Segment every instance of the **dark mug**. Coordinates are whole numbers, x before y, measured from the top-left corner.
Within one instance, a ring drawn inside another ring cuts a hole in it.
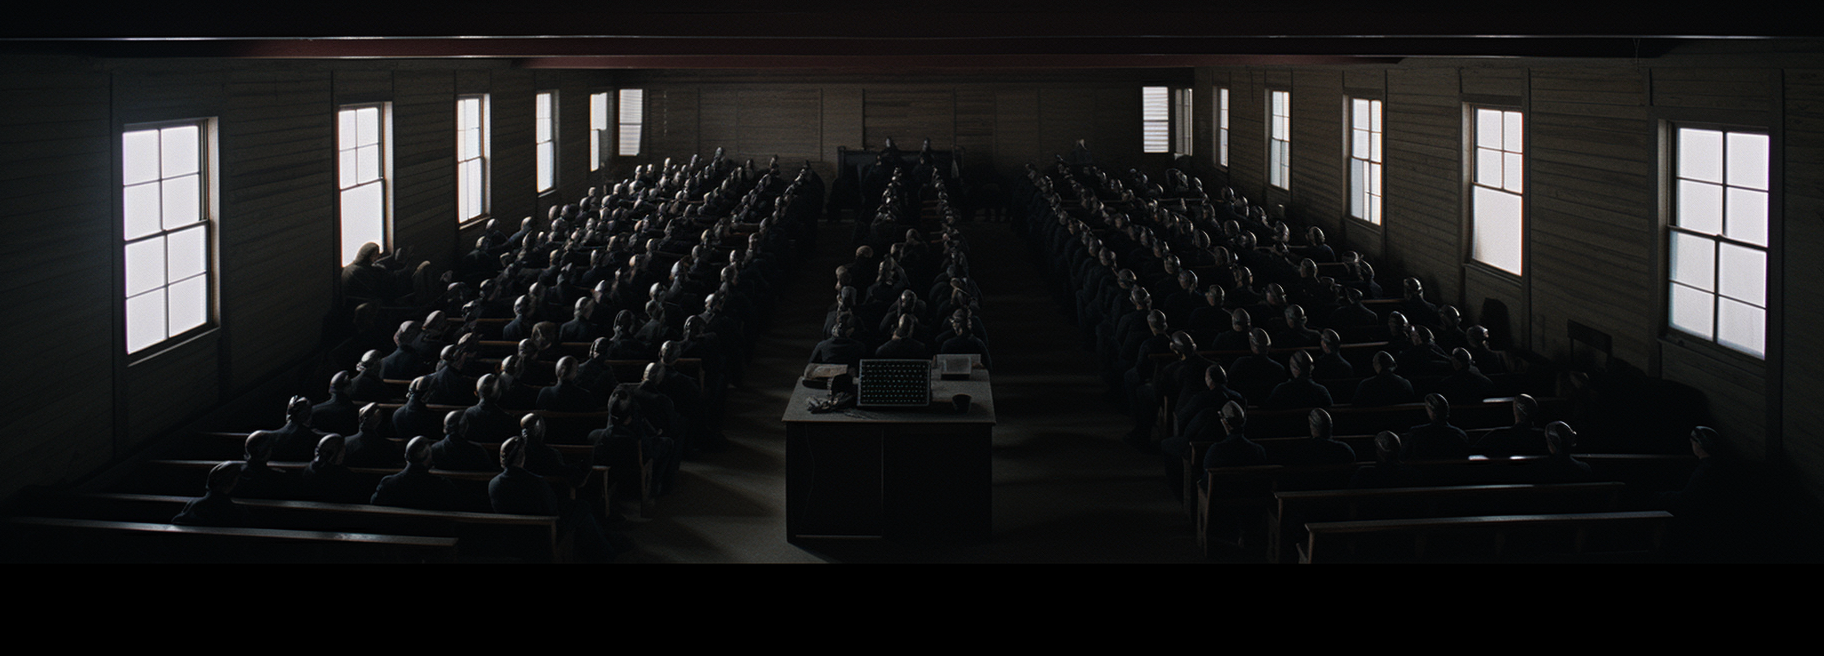
[[[967,413],[970,407],[972,399],[968,394],[958,394],[952,397],[953,408],[956,413],[961,414]]]

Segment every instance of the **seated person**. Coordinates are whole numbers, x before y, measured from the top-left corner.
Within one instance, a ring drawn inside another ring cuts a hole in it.
[[[205,496],[187,502],[184,509],[169,522],[178,525],[232,527],[245,526],[249,523],[246,511],[234,502],[233,493],[242,475],[243,463],[228,461],[219,464],[211,470],[207,478]]]
[[[1529,395],[1523,394],[1514,398],[1512,403],[1515,422],[1511,427],[1497,429],[1484,436],[1475,445],[1475,452],[1492,459],[1501,459],[1516,455],[1547,455],[1544,430],[1536,427],[1538,408],[1537,401]]]
[[[453,483],[431,472],[433,437],[419,436],[411,439],[406,448],[406,466],[400,472],[383,478],[370,499],[371,505],[378,505],[440,511],[462,510],[462,498]]]
[[[1291,379],[1276,386],[1264,406],[1273,409],[1306,408],[1326,408],[1332,406],[1332,399],[1328,388],[1314,381],[1311,375],[1313,361],[1308,351],[1301,350],[1294,353],[1291,359]]]
[[[1549,454],[1548,459],[1528,466],[1534,481],[1543,484],[1574,483],[1592,481],[1596,478],[1589,464],[1575,459],[1571,452],[1576,447],[1577,433],[1566,423],[1559,420],[1548,425],[1545,430],[1546,443]]]
[[[1423,479],[1418,471],[1404,464],[1401,458],[1402,444],[1397,435],[1390,431],[1382,431],[1375,437],[1376,455],[1376,464],[1358,468],[1351,478],[1348,487],[1352,489],[1375,488],[1395,488],[1414,487],[1424,485]]]
[[[1411,383],[1396,373],[1397,364],[1394,356],[1386,351],[1378,351],[1374,357],[1373,364],[1376,373],[1373,377],[1365,378],[1359,383],[1351,400],[1352,405],[1361,406],[1381,406],[1415,402],[1416,398]]]
[[[1450,402],[1443,394],[1434,393],[1426,396],[1424,402],[1430,423],[1412,427],[1404,443],[1405,451],[1404,458],[1411,460],[1438,460],[1467,458],[1470,453],[1470,446],[1466,432],[1449,423]]]
[[[1333,438],[1333,418],[1324,408],[1313,408],[1309,414],[1310,440],[1300,440],[1275,451],[1277,464],[1296,465],[1346,464],[1356,462],[1356,457],[1352,447]]]
[[[332,434],[324,437],[319,443],[315,457],[303,471],[299,479],[299,499],[332,503],[364,504],[370,499],[372,491],[364,480],[344,465],[345,439],[342,435]]]

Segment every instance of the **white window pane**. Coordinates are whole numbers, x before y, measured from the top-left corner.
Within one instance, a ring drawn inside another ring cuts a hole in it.
[[[1382,101],[1377,100],[1372,102],[1370,107],[1371,119],[1371,130],[1376,133],[1380,133],[1384,131],[1383,122]]]
[[[1502,112],[1503,118],[1503,149],[1515,153],[1523,152],[1522,115],[1518,112]]]
[[[379,108],[368,107],[357,110],[356,124],[357,134],[357,144],[364,145],[379,144],[380,138]]]
[[[1761,250],[1723,243],[1719,247],[1719,291],[1722,295],[1757,306],[1765,307],[1766,253]]]
[[[1367,179],[1368,175],[1365,162],[1351,159],[1350,164],[1350,177],[1352,190],[1350,211],[1352,216],[1366,218],[1367,204]]]
[[[1142,119],[1148,121],[1162,121],[1168,119],[1167,91],[1166,87],[1142,87]]]
[[[548,119],[553,116],[552,105],[552,94],[548,93],[541,93],[537,95],[535,106],[535,118],[542,119]]]
[[[1681,178],[1722,183],[1723,144],[1722,133],[1717,131],[1682,128],[1678,132],[1678,153],[1677,176]]]
[[[168,322],[170,336],[204,324],[208,318],[208,276],[198,276],[174,283],[167,292],[169,317]]]
[[[166,284],[165,238],[159,237],[129,244],[125,248],[125,295],[130,296],[137,295]]]
[[[123,191],[123,213],[124,233],[125,239],[132,239],[151,234],[160,230],[160,190],[161,186],[157,181],[126,187]]]
[[[642,122],[643,110],[643,89],[624,89],[619,91],[619,121],[624,124],[630,123],[637,124]]]
[[[164,229],[171,229],[199,221],[202,217],[200,176],[194,174],[164,181],[160,184],[161,190],[161,223]]]
[[[551,122],[547,119],[540,118],[535,123],[535,140],[538,142],[546,142],[551,140]]]
[[[1352,157],[1365,159],[1370,157],[1372,153],[1371,135],[1367,130],[1352,130],[1351,153]]]
[[[1763,190],[1768,189],[1769,145],[1769,135],[1730,132],[1727,136],[1727,184],[1734,186],[1742,186]]]
[[[1523,190],[1523,162],[1520,154],[1510,152],[1503,155],[1503,170],[1502,187],[1508,191],[1520,194]]]
[[[160,177],[159,134],[155,129],[124,133],[122,138],[123,146],[123,184],[130,185],[155,180]]]
[[[1476,184],[1494,187],[1500,187],[1502,183],[1502,153],[1498,150],[1479,148],[1476,152]]]
[[[1726,228],[1725,233],[1728,237],[1766,247],[1768,236],[1768,225],[1767,192],[1730,187],[1727,191]]]
[[[1716,257],[1714,240],[1689,235],[1681,232],[1673,231],[1671,235],[1670,274],[1672,280],[1684,283],[1705,291],[1714,291]]]
[[[341,246],[340,261],[344,263],[351,262],[360,246],[368,242],[384,245],[384,211],[383,184],[371,183],[343,191],[341,195]]]
[[[589,138],[591,170],[598,170],[602,161],[601,150],[603,132],[599,129],[591,129]]]
[[[1722,222],[1723,196],[1721,186],[1684,180],[1680,180],[1678,186],[1676,225],[1693,231],[1720,235],[1723,227]]]
[[[537,150],[537,189],[541,191],[549,189],[553,186],[553,173],[554,145],[549,142],[538,143]]]
[[[640,142],[641,130],[639,125],[623,125],[620,127],[617,148],[618,155],[627,156],[638,155],[640,151]]]
[[[1522,246],[1521,215],[1521,199],[1517,195],[1476,187],[1474,194],[1473,257],[1477,260],[1517,275],[1521,274]]]
[[[1476,112],[1476,144],[1478,148],[1500,149],[1502,144],[1501,138],[1502,132],[1501,112],[1495,110],[1479,109]]]
[[[169,234],[166,238],[167,280],[180,280],[205,273],[208,268],[207,230],[205,226],[198,226]]]
[[[591,94],[590,121],[591,129],[600,130],[606,129],[608,124],[607,97],[606,93]]]
[[[381,162],[381,148],[377,145],[368,145],[360,148],[356,151],[357,175],[357,183],[366,183],[374,181],[382,177]]]
[[[1220,164],[1225,167],[1229,165],[1229,134],[1226,127],[1220,135],[1219,153],[1220,155]]]
[[[461,179],[463,188],[462,195],[463,208],[462,213],[464,218],[472,218],[482,213],[482,169],[480,161],[463,162]]]
[[[1765,310],[1724,298],[1719,300],[1717,333],[1716,339],[1718,343],[1747,352],[1757,357],[1764,357],[1765,319]]]
[[[457,155],[459,160],[466,160],[476,157],[479,153],[479,132],[471,130],[461,130],[458,135],[458,148]]]
[[[197,126],[192,125],[178,127],[166,128],[160,131],[162,169],[160,174],[164,177],[198,173],[200,151]]]
[[[459,103],[459,129],[478,129],[481,124],[481,103],[479,98],[462,99]]]
[[[1673,327],[1709,339],[1713,338],[1714,305],[1715,297],[1711,294],[1677,284],[1672,284],[1670,300],[1670,321]]]
[[[1377,131],[1371,136],[1371,152],[1370,159],[1375,162],[1384,162],[1383,151],[1383,134]]]
[[[1369,101],[1361,99],[1352,99],[1351,104],[1351,128],[1358,130],[1370,130],[1371,118],[1369,115]]]
[[[1378,225],[1382,224],[1382,197],[1377,195],[1370,198],[1370,209],[1371,213],[1370,218],[1371,223]]]
[[[126,347],[129,354],[157,343],[168,337],[165,313],[164,290],[160,290],[147,294],[126,299]]]
[[[340,188],[346,189],[358,184],[357,150],[351,149],[339,151],[338,156],[338,184]]]
[[[338,112],[338,150],[352,150],[359,145],[356,123],[356,112],[352,110],[343,110]]]
[[[1368,188],[1371,194],[1378,197],[1382,194],[1383,184],[1382,176],[1383,174],[1383,165],[1378,163],[1369,164],[1369,184]]]

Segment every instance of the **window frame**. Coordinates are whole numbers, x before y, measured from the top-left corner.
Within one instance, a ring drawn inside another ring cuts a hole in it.
[[[1518,105],[1468,102],[1464,104],[1465,136],[1464,184],[1467,232],[1465,263],[1483,267],[1489,271],[1513,278],[1524,278],[1526,271],[1528,222],[1527,175],[1527,149],[1525,145],[1531,131],[1526,126],[1526,110]],[[1516,271],[1477,255],[1478,225],[1495,218],[1482,219],[1478,211],[1481,206],[1477,201],[1477,189],[1511,196],[1518,205],[1518,215],[1515,220],[1514,239],[1518,249]],[[1493,149],[1487,149],[1480,145],[1480,111],[1501,112],[1503,134],[1501,147]],[[1479,180],[1483,168],[1481,160],[1483,150],[1491,150],[1497,154],[1502,163],[1501,186],[1490,186]],[[1519,117],[1519,144],[1507,144],[1506,139],[1506,120],[1509,113]],[[1517,191],[1507,188],[1510,156],[1518,157]],[[1506,150],[1511,145],[1517,145],[1518,151]]]
[[[541,195],[555,192],[559,186],[558,153],[559,102],[557,90],[536,91],[534,103],[535,192]]]
[[[644,131],[644,88],[618,88],[615,95],[615,148],[614,155],[618,157],[632,157],[640,155],[642,150]],[[629,131],[631,131],[633,148],[627,148]],[[630,114],[636,120],[628,121]],[[638,97],[630,99],[629,93]]]
[[[456,203],[459,228],[485,221],[491,217],[491,107],[490,94],[458,94],[456,106],[457,143],[456,154]],[[479,125],[475,128],[479,133],[479,152],[473,158],[464,158],[463,153],[463,136],[467,128],[463,128],[462,107],[466,101],[479,101]],[[465,189],[464,163],[477,160],[480,170],[480,195],[478,212],[471,216],[463,216]]]
[[[1770,300],[1775,294],[1774,265],[1775,216],[1778,199],[1777,148],[1775,131],[1763,126],[1697,121],[1666,120],[1661,122],[1665,137],[1663,142],[1664,182],[1662,196],[1662,252],[1661,282],[1663,310],[1660,314],[1664,334],[1688,339],[1737,358],[1745,358],[1759,363],[1768,361],[1775,310]],[[1680,173],[1680,131],[1686,129],[1720,133],[1722,145],[1721,182],[1683,178]],[[1728,174],[1728,136],[1733,133],[1759,136],[1765,140],[1767,155],[1765,189],[1730,184]],[[1729,295],[1722,290],[1725,266],[1722,255],[1724,245],[1752,251],[1760,255],[1761,269],[1759,278],[1761,297],[1759,306]],[[1682,181],[1721,188],[1718,232],[1710,233],[1679,225]],[[1728,202],[1731,188],[1761,194],[1763,244],[1729,236]],[[1724,341],[1720,334],[1724,299],[1760,310],[1760,353],[1747,350],[1746,345]],[[1706,290],[1674,279],[1677,263],[1677,243],[1679,234],[1710,243],[1710,289]],[[1704,335],[1674,323],[1674,293],[1681,287],[1705,296],[1710,302],[1710,335]]]
[[[1345,167],[1349,198],[1347,216],[1373,226],[1381,226],[1384,220],[1385,156],[1385,122],[1384,99],[1345,95]],[[1357,113],[1364,102],[1371,113],[1366,131],[1358,125]],[[1362,157],[1359,140],[1364,137],[1368,140],[1367,157]],[[1367,210],[1358,214],[1357,201]],[[1358,175],[1358,161],[1363,167]]]
[[[1192,156],[1194,152],[1194,89],[1187,87],[1175,87],[1170,90],[1171,100],[1171,109],[1172,149],[1174,157],[1185,157]]]
[[[1266,123],[1267,151],[1266,155],[1267,173],[1267,180],[1270,187],[1285,191],[1290,191],[1291,162],[1290,157],[1291,131],[1291,113],[1290,90],[1269,89],[1267,90],[1266,115]],[[1275,99],[1283,95],[1283,114],[1275,111]]]
[[[220,325],[219,282],[219,147],[218,120],[215,116],[163,121],[128,123],[120,127],[117,144],[120,164],[116,167],[119,208],[116,216],[121,257],[121,350],[129,365],[152,358],[176,346],[215,329]],[[194,126],[197,130],[198,219],[173,228],[164,228],[162,194],[166,181],[187,175],[167,177],[163,174],[163,130]],[[131,294],[128,249],[134,245],[147,243],[162,239],[166,244],[162,284]],[[130,340],[132,316],[127,302],[154,293],[164,293],[165,336],[134,348]],[[153,131],[160,133],[160,169],[155,178],[130,183],[127,179],[127,137],[131,134]],[[203,318],[201,322],[176,332],[171,332],[169,291],[174,286],[199,277],[203,278]],[[202,271],[174,282],[170,278],[169,237],[194,229],[203,230]],[[127,235],[128,189],[156,184],[161,193],[157,230],[133,236]]]
[[[392,250],[393,226],[393,157],[392,102],[369,102],[338,105],[336,114],[337,176],[338,198],[338,228],[337,232],[339,248],[343,245],[343,237],[348,221],[344,210],[349,192],[372,182],[378,182],[380,186],[380,238],[377,242],[384,253]],[[378,174],[376,180],[365,183],[358,181],[354,185],[343,187],[342,156],[346,149],[342,148],[341,119],[343,112],[356,111],[373,108],[378,110],[377,140],[378,150]],[[353,251],[339,253],[339,266],[349,264],[352,260]]]

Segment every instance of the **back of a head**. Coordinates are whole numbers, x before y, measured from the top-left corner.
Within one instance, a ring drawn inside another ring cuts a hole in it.
[[[1324,408],[1315,408],[1309,414],[1309,423],[1311,435],[1314,439],[1330,439],[1333,434],[1333,418]]]
[[[1560,421],[1554,421],[1545,428],[1545,437],[1548,450],[1551,455],[1561,455],[1570,453],[1576,444],[1577,433],[1566,422]]]
[[[1309,352],[1304,350],[1299,350],[1294,353],[1290,360],[1290,367],[1293,377],[1299,379],[1304,379],[1309,377],[1312,372],[1314,361]]]
[[[244,469],[244,463],[236,461],[224,461],[215,466],[208,474],[205,488],[210,492],[227,495],[231,494]]]
[[[1380,462],[1387,463],[1398,462],[1401,449],[1401,442],[1397,434],[1391,431],[1383,431],[1378,433],[1375,439],[1377,458]]]
[[[418,436],[411,439],[408,443],[405,455],[406,459],[409,463],[430,466],[431,448],[436,439],[428,436]]]
[[[247,462],[265,462],[269,459],[277,438],[275,434],[269,431],[254,431],[248,435],[244,443],[244,457]]]
[[[1423,399],[1428,415],[1433,422],[1438,422],[1448,420],[1450,413],[1450,402],[1444,395],[1437,393],[1430,393]]]
[[[345,449],[345,438],[340,434],[330,433],[320,439],[315,449],[315,460],[320,463],[331,464],[341,464]]]
[[[1246,427],[1247,415],[1244,407],[1238,402],[1230,400],[1223,407],[1221,411],[1221,419],[1224,425],[1232,432],[1241,430]]]
[[[1520,394],[1513,399],[1513,406],[1516,423],[1532,423],[1538,416],[1538,404],[1535,398],[1527,394]]]
[[[515,436],[507,439],[501,444],[499,455],[501,465],[503,469],[523,466],[525,461],[526,442],[524,438]]]
[[[1397,362],[1393,355],[1386,351],[1378,351],[1373,358],[1373,367],[1377,373],[1392,372],[1396,370],[1397,366]]]

